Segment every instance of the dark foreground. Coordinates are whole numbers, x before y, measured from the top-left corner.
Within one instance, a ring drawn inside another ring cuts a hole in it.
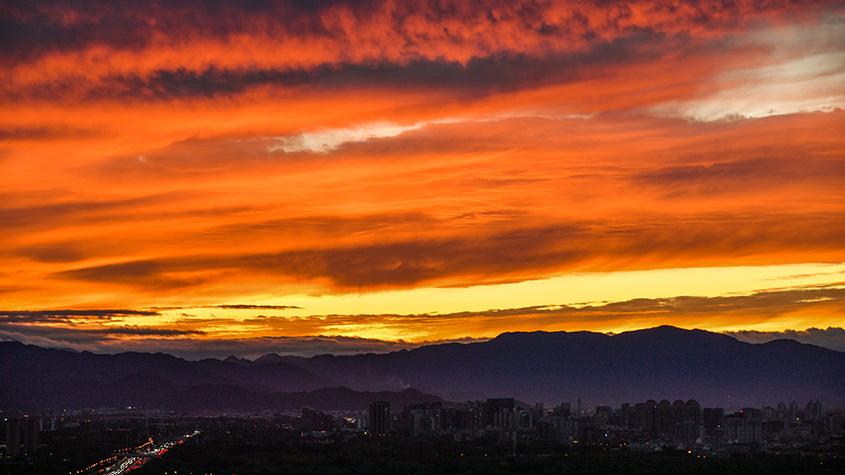
[[[558,444],[541,442],[506,444],[487,439],[458,442],[444,438],[415,438],[395,436],[369,437],[353,433],[305,433],[267,421],[255,421],[251,423],[218,420],[215,424],[204,424],[202,435],[188,443],[175,447],[164,457],[153,460],[133,473],[138,474],[266,474],[479,474],[487,475],[519,473],[527,474],[566,473],[591,474],[623,473],[664,474],[690,473],[697,474],[754,473],[778,474],[817,473],[845,473],[845,458],[840,454],[822,453],[786,455],[751,454],[711,457],[681,450],[670,450],[647,454],[604,447],[566,448]]]
[[[657,452],[639,452],[620,446],[569,446],[537,440],[509,443],[487,437],[460,441],[445,436],[415,437],[392,435],[373,437],[361,431],[347,428],[322,431],[303,425],[301,418],[189,418],[155,421],[140,419],[135,423],[100,420],[42,434],[41,449],[36,456],[9,459],[0,464],[0,475],[68,475],[79,471],[79,475],[206,474],[230,475],[297,474],[552,474],[568,473],[583,474],[722,474],[745,473],[784,474],[845,473],[845,452],[839,444],[803,448],[793,453],[765,453],[753,450],[746,453],[720,454],[665,448]],[[119,447],[132,447],[131,453],[156,452],[139,463],[116,470],[113,463],[90,468],[90,463],[128,452],[115,451]],[[150,434],[157,442],[146,442]]]
[[[700,474],[750,473],[784,474],[813,473],[845,473],[845,460],[820,460],[814,457],[788,456],[733,456],[725,458],[702,458],[683,451],[645,454],[622,451],[584,450],[554,451],[538,449],[514,456],[505,449],[440,441],[349,441],[324,445],[281,444],[236,442],[208,438],[203,446],[187,445],[176,448],[166,457],[151,462],[134,473],[141,474],[183,473],[246,474],[420,474],[482,474],[486,475],[520,473],[528,474],[565,473],[592,474],[622,473],[665,474],[689,473]]]

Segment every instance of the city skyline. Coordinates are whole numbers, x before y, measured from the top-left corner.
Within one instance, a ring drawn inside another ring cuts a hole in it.
[[[841,463],[844,414],[839,410],[826,408],[816,400],[800,406],[796,401],[730,410],[720,407],[704,407],[695,399],[650,401],[587,408],[564,401],[548,408],[541,403],[531,405],[508,397],[452,403],[442,401],[405,403],[398,407],[385,400],[372,400],[366,408],[318,409],[311,407],[285,411],[176,413],[136,407],[46,411],[40,416],[13,416],[5,418],[5,457],[25,461],[46,473],[88,474],[160,473],[163,465],[199,467],[216,470],[223,464],[246,463],[231,453],[231,432],[254,437],[248,442],[254,458],[257,446],[267,447],[275,457],[263,456],[262,467],[279,466],[278,452],[292,450],[301,456],[293,465],[297,471],[310,464],[331,465],[327,460],[302,461],[302,450],[317,449],[317,457],[325,457],[325,449],[348,457],[341,462],[348,470],[351,456],[366,459],[382,457],[379,452],[389,449],[391,470],[396,470],[398,454],[415,459],[432,443],[437,444],[434,465],[449,464],[441,457],[478,458],[474,463],[495,458],[530,460],[540,454],[545,466],[565,466],[569,456],[586,459],[594,471],[597,464],[606,463],[608,455],[625,465],[625,473],[649,470],[631,467],[644,463],[642,457],[654,457],[664,469],[668,463],[701,469],[703,462],[736,464],[745,473],[759,473],[748,464],[773,459],[794,466],[786,471],[836,473]],[[90,436],[63,440],[68,434],[90,433],[96,429],[109,433],[109,427],[119,427],[125,441],[96,460],[79,455],[90,442]],[[49,444],[39,443],[42,436],[50,442],[59,440],[73,448],[62,464],[50,463],[44,453]],[[564,460],[551,458],[555,452]]]
[[[786,337],[841,350],[845,346],[845,82],[845,11],[841,2],[581,2],[426,3],[370,2],[163,3],[59,2],[3,3],[0,106],[0,339],[92,351],[222,352],[239,346],[247,354],[392,351],[431,342],[483,340],[512,331],[590,331],[614,333],[666,325],[728,333],[751,342]]]

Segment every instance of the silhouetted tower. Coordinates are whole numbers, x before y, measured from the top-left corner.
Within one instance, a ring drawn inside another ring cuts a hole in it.
[[[21,427],[20,420],[15,418],[6,420],[6,454],[9,456],[15,456],[20,455],[21,447]]]
[[[796,401],[792,401],[790,404],[788,409],[790,418],[793,419],[797,418],[798,414],[798,405]]]
[[[390,430],[391,414],[390,403],[387,401],[372,401],[369,406],[369,428],[370,432],[376,435],[382,435],[387,434]]]
[[[25,453],[30,454],[36,453],[40,443],[41,420],[37,417],[27,416],[21,420],[21,425],[23,429],[23,435],[24,449]]]

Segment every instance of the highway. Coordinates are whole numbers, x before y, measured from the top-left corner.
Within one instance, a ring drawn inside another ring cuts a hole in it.
[[[68,475],[96,474],[101,475],[121,475],[132,471],[144,465],[150,460],[165,455],[171,448],[199,435],[200,431],[196,430],[190,433],[156,442],[151,438],[146,442],[136,447],[122,449],[115,451],[113,455],[79,470],[72,472]]]

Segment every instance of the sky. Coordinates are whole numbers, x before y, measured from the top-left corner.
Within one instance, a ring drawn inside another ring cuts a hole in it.
[[[842,2],[748,1],[704,2],[651,1],[248,2],[1,1],[0,11],[0,338],[91,351],[166,351],[193,357],[237,354],[389,351],[436,341],[474,341],[510,331],[623,331],[665,324],[723,332],[754,342],[783,336],[845,350],[845,213],[845,6]]]

